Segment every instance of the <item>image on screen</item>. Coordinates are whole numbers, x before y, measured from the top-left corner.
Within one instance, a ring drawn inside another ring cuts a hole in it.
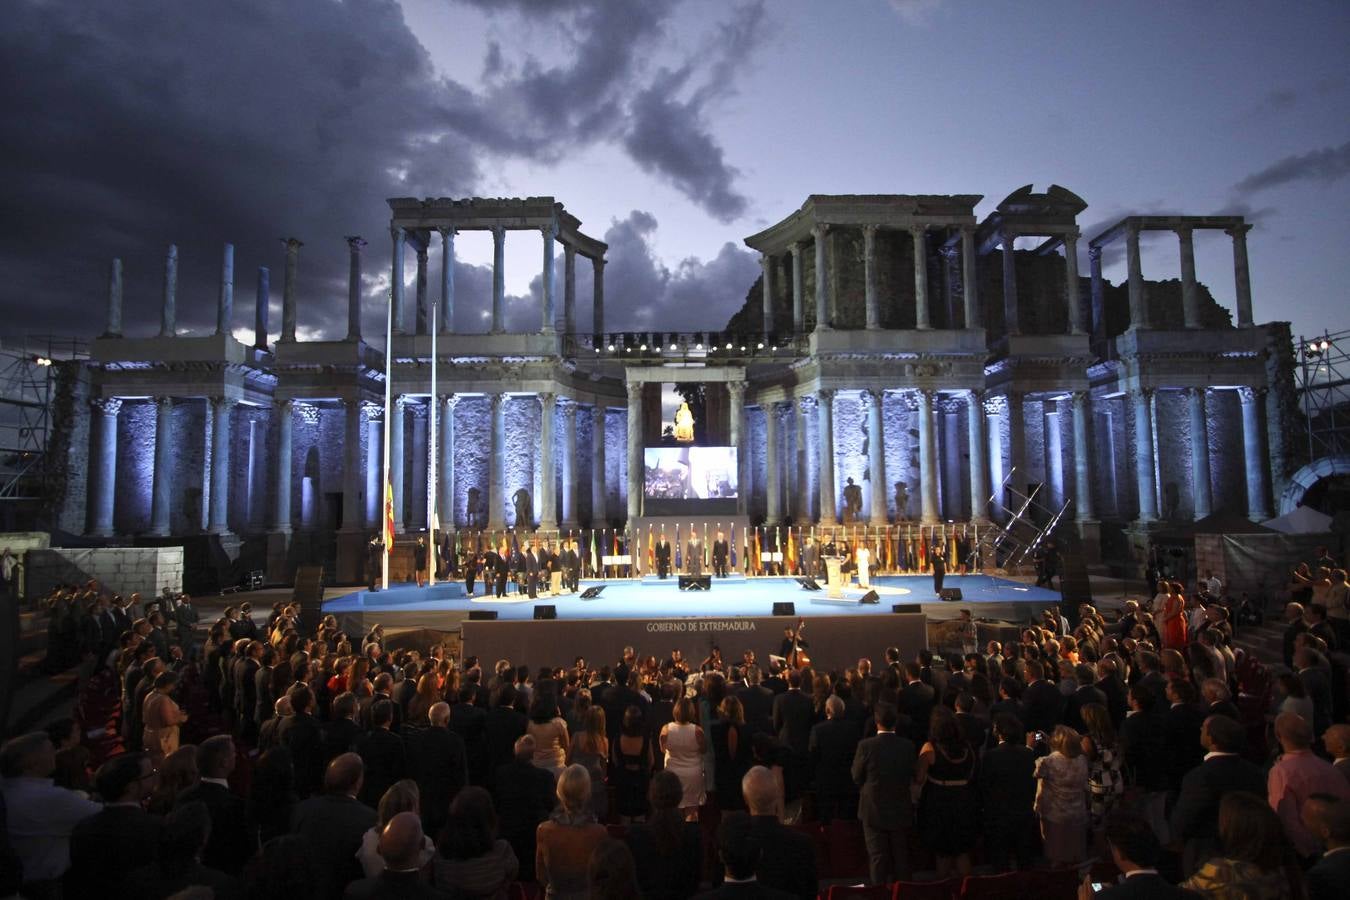
[[[729,499],[737,498],[738,484],[736,447],[674,447],[645,448],[645,466],[644,493],[647,498],[669,500]]]

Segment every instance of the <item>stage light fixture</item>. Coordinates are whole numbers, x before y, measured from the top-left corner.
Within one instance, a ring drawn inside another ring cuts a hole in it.
[[[670,346],[670,350],[673,351],[677,350],[677,346],[676,344],[672,342]]]
[[[776,352],[778,348],[777,347],[775,344],[771,349],[772,352]]]
[[[631,353],[632,349],[631,347],[625,347],[625,352]]]
[[[732,342],[728,342],[726,345],[725,349],[729,350],[733,349],[733,345]]]
[[[740,350],[742,352],[746,352],[746,348],[747,349],[745,345],[741,345]]]
[[[53,361],[49,358],[38,356],[33,359],[35,364],[41,367],[49,367],[53,365]]]
[[[696,348],[694,348],[698,351],[702,351],[703,349],[703,344],[700,342],[696,344]]]
[[[612,342],[608,346],[608,351],[613,352],[615,351],[615,346]]]
[[[757,349],[761,350],[764,349],[764,344],[762,341],[757,343]]]

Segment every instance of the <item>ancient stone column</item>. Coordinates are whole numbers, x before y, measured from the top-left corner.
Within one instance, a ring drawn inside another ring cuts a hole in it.
[[[811,230],[815,243],[814,251],[815,259],[815,284],[816,330],[826,330],[830,328],[829,316],[827,264],[827,252],[826,237],[829,227],[825,224],[815,224]]]
[[[634,525],[641,514],[641,508],[643,477],[643,439],[641,401],[643,384],[639,382],[630,382],[625,385],[627,394],[627,483],[628,487],[627,508],[627,520],[630,525]]]
[[[980,313],[978,297],[977,257],[974,239],[974,228],[963,225],[961,233],[962,285],[965,325],[968,329],[982,327],[983,323]]]
[[[779,462],[779,447],[780,437],[778,417],[779,411],[779,403],[765,403],[763,407],[766,425],[766,517],[765,524],[769,526],[777,525],[782,519],[781,505],[782,485],[782,474]]]
[[[1158,517],[1153,447],[1154,437],[1151,410],[1152,389],[1136,389],[1129,392],[1133,409],[1136,458],[1136,478],[1139,514],[1138,521],[1142,524],[1154,522]]]
[[[1104,286],[1101,260],[1102,248],[1098,246],[1089,246],[1089,252],[1091,287],[1092,334],[1095,339],[1104,339],[1105,333]]]
[[[862,228],[863,242],[865,318],[865,327],[869,330],[876,330],[881,328],[877,281],[875,250],[876,225],[864,225]]]
[[[212,450],[208,531],[214,534],[228,533],[229,487],[231,468],[230,456],[231,446],[231,426],[232,412],[238,401],[225,397],[216,397],[207,401],[212,425]]]
[[[439,493],[438,502],[439,516],[443,530],[455,530],[457,521],[455,516],[456,494],[456,485],[454,459],[455,437],[456,432],[455,413],[461,398],[456,394],[451,394],[437,401],[443,403],[442,411],[438,417],[438,425],[440,432],[438,443],[438,489]]]
[[[156,423],[150,532],[151,536],[167,536],[170,532],[171,520],[170,516],[173,489],[172,476],[172,416],[173,402],[171,397],[155,397],[154,401],[156,412]]]
[[[557,530],[557,502],[554,439],[554,425],[557,400],[556,395],[551,392],[544,392],[539,395],[541,411],[541,420],[539,436],[540,481],[539,516],[539,529],[547,531]]]
[[[443,227],[437,230],[441,238],[442,254],[441,293],[438,329],[440,334],[448,334],[453,331],[455,302],[454,291],[455,239],[457,233],[455,229]]]
[[[1192,227],[1184,226],[1175,230],[1179,240],[1184,326],[1188,329],[1197,329],[1203,326],[1199,292],[1196,275]]]
[[[176,333],[176,299],[178,256],[178,248],[172,244],[167,249],[163,285],[161,326],[160,337],[173,337]]]
[[[773,257],[768,254],[761,254],[760,259],[762,275],[762,329],[765,334],[770,334],[773,330]]]
[[[941,416],[940,423],[941,428],[938,437],[940,517],[946,520],[962,519],[962,482],[960,462],[961,450],[959,439],[960,419],[965,407],[958,399],[940,394],[935,404],[935,415],[940,412]]]
[[[286,255],[284,274],[282,322],[282,332],[280,340],[284,342],[292,342],[296,341],[297,317],[296,281],[299,249],[304,245],[299,239],[293,237],[285,239]]]
[[[347,341],[360,341],[362,336],[361,309],[361,253],[367,242],[358,236],[349,236],[345,238],[349,246],[348,326]]]
[[[564,297],[562,330],[564,334],[572,335],[576,333],[576,248],[570,244],[564,244]]]
[[[98,445],[93,463],[95,491],[92,500],[92,528],[90,533],[95,536],[108,537],[113,535],[114,512],[116,492],[116,475],[118,415],[124,401],[115,397],[91,400],[91,406],[98,421]]]
[[[1067,233],[1063,236],[1065,259],[1066,299],[1070,334],[1076,335],[1087,334],[1087,329],[1084,320],[1080,292],[1077,244],[1079,234],[1076,230]]]
[[[1002,271],[1005,318],[1005,333],[1009,335],[1020,335],[1015,249],[1016,234],[1004,230],[1000,236],[1002,248]]]
[[[293,415],[294,401],[287,399],[274,402],[274,410],[278,425],[278,438],[275,462],[276,469],[273,522],[273,531],[288,535],[292,529],[292,479]]]
[[[429,245],[430,241],[429,232],[424,231],[417,233],[418,240],[415,246],[416,260],[416,277],[415,281],[416,297],[416,334],[425,335],[429,333],[428,278]]]
[[[1007,485],[1021,494],[1025,494],[1029,483],[1029,474],[1026,461],[1026,453],[1024,395],[1019,392],[1009,391],[1005,397],[1006,412],[1008,420],[1008,450],[1010,479]]]
[[[405,334],[404,287],[405,253],[406,231],[401,227],[393,226],[390,230],[392,242],[391,297],[391,313],[394,333],[400,335]]]
[[[268,337],[270,306],[270,273],[268,267],[258,267],[257,282],[255,297],[255,348],[262,350],[266,350],[268,346]]]
[[[913,244],[916,315],[916,330],[926,330],[931,328],[930,305],[928,291],[926,226],[917,223],[910,230]]]
[[[1044,438],[1043,449],[1043,463],[1044,481],[1048,489],[1048,497],[1052,503],[1061,503],[1065,497],[1065,485],[1063,461],[1063,435],[1060,405],[1059,400],[1048,398],[1042,401],[1042,426]]]
[[[1253,315],[1246,235],[1252,226],[1244,224],[1225,231],[1232,237],[1235,274],[1237,321],[1238,327],[1251,327],[1253,323]]]
[[[113,338],[122,336],[123,285],[123,266],[120,258],[114,258],[110,264],[107,315],[107,325],[103,336]]]
[[[234,266],[234,246],[230,243],[225,243],[223,253],[221,281],[219,289],[216,334],[228,336],[231,334],[231,326],[233,314]]]
[[[934,392],[930,390],[919,390],[914,392],[918,420],[919,442],[921,514],[921,522],[925,524],[935,524],[938,520],[938,484],[934,413]]]
[[[868,431],[868,477],[870,489],[870,507],[869,524],[873,526],[884,526],[888,523],[887,486],[885,466],[883,408],[885,393],[880,390],[864,390],[861,395],[866,414]]]
[[[1190,416],[1192,477],[1194,506],[1194,520],[1199,521],[1212,513],[1212,490],[1211,486],[1205,390],[1192,388],[1185,391]]]
[[[365,472],[362,463],[362,436],[361,401],[357,399],[347,399],[343,401],[344,415],[344,451],[342,517],[341,531],[356,532],[362,530],[364,517],[364,499],[362,495],[362,483]]]
[[[1247,495],[1248,517],[1253,521],[1260,522],[1271,518],[1271,508],[1267,498],[1269,493],[1268,472],[1265,454],[1265,435],[1264,410],[1265,390],[1243,387],[1238,389],[1241,408],[1244,452],[1244,464]]]
[[[559,399],[563,414],[564,434],[561,479],[561,518],[560,527],[565,531],[572,531],[578,527],[577,510],[577,462],[576,458],[577,446],[576,418],[577,414],[577,403],[572,399]]]
[[[366,496],[364,522],[366,529],[379,529],[384,492],[381,482],[382,471],[381,462],[383,439],[382,421],[383,413],[383,403],[365,402],[362,407],[366,421],[365,489]]]
[[[504,256],[506,228],[498,225],[491,228],[494,243],[493,282],[491,333],[499,334],[505,331]]]
[[[1072,395],[1072,418],[1074,449],[1074,472],[1075,476],[1074,489],[1075,519],[1079,522],[1088,522],[1096,520],[1093,498],[1091,476],[1091,447],[1089,434],[1090,422],[1090,394],[1086,391],[1075,391]]]
[[[745,421],[744,400],[746,388],[745,381],[728,381],[727,386],[729,401],[729,439],[731,446],[735,448],[737,455],[737,515],[745,515],[746,502],[749,491],[749,472],[748,455],[745,443],[747,432]]]
[[[966,410],[967,416],[970,495],[973,521],[980,524],[989,522],[988,512],[989,490],[986,432],[984,418],[984,391],[966,391]]]
[[[607,260],[601,258],[592,258],[593,272],[593,333],[601,336],[604,332],[604,268]]]
[[[813,397],[808,396],[799,398],[792,404],[795,432],[796,452],[791,471],[795,473],[797,478],[794,506],[794,522],[799,523],[811,521],[810,463],[808,445],[809,417],[815,414]]]
[[[428,517],[429,463],[429,406],[410,402],[405,412],[411,419],[411,436],[412,444],[410,456],[412,462],[411,495],[409,501],[409,511],[408,522],[411,530],[422,530],[429,527]]]
[[[805,246],[799,242],[790,246],[793,311],[793,332],[800,334],[804,329],[804,264],[802,258]]]
[[[605,454],[606,407],[598,401],[592,405],[592,503],[591,528],[602,527],[606,520],[607,506]]]
[[[488,502],[488,529],[493,530],[502,530],[505,526],[505,498],[504,494],[505,472],[505,450],[506,444],[505,409],[508,396],[504,393],[495,393],[490,395],[491,412],[491,431]]]
[[[405,395],[395,395],[391,407],[390,434],[388,467],[390,484],[392,485],[394,529],[396,533],[402,533],[405,529],[405,473],[404,469],[405,419],[407,400]]]
[[[1007,411],[1006,396],[986,394],[984,401],[984,410],[987,426],[987,451],[990,470],[991,498],[993,502],[994,516],[995,520],[1003,520],[1006,514],[1004,508],[1007,499],[1004,484],[1007,474],[1007,469],[1004,462],[1004,447],[999,418],[1006,418]],[[992,484],[999,484],[997,492],[992,490]]]
[[[1138,225],[1130,224],[1126,228],[1128,287],[1131,327],[1144,328],[1149,327],[1149,315],[1142,272],[1140,252],[1140,234]]]
[[[554,317],[555,313],[554,284],[554,243],[556,235],[556,227],[550,224],[541,228],[543,248],[542,283],[542,323],[541,330],[545,333],[551,333],[555,331]]]
[[[837,508],[838,499],[835,495],[835,467],[833,425],[833,403],[835,391],[831,390],[821,390],[817,392],[819,472],[820,506],[820,525],[831,526],[838,523]]]

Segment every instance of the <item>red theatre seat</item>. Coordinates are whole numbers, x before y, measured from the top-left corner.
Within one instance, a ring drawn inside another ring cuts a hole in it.
[[[961,883],[959,879],[952,878],[941,881],[920,882],[902,881],[895,882],[892,886],[892,900],[957,900]],[[1042,900],[1042,898],[1027,898],[1027,900]]]
[[[832,885],[829,889],[825,900],[847,900],[847,898],[858,898],[858,900],[891,900],[892,894],[891,885],[863,886]]]

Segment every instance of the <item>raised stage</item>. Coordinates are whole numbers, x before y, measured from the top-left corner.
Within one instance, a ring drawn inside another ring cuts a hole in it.
[[[357,591],[325,602],[323,612],[334,614],[348,633],[364,632],[377,622],[389,629],[425,629],[442,632],[460,631],[465,654],[560,665],[578,655],[604,660],[617,655],[616,648],[628,644],[657,655],[678,646],[696,663],[706,655],[711,644],[720,641],[728,658],[749,647],[763,660],[778,649],[782,629],[793,620],[773,616],[774,603],[792,602],[793,615],[807,619],[807,636],[817,661],[836,667],[863,655],[878,657],[885,646],[893,645],[910,654],[925,644],[940,644],[941,623],[956,618],[960,609],[969,608],[981,625],[981,639],[1007,640],[1011,630],[1003,623],[1028,624],[1037,620],[1043,608],[1061,602],[1058,592],[991,575],[949,575],[943,585],[963,592],[961,602],[942,602],[935,597],[931,576],[888,575],[872,579],[879,603],[860,604],[863,588],[845,588],[843,600],[828,598],[825,591],[806,591],[791,577],[746,577],[737,574],[713,580],[711,591],[679,591],[675,577],[581,582],[581,589],[604,587],[599,596],[585,601],[579,593],[537,597],[510,595],[500,600],[483,595],[481,582],[469,598],[462,582],[441,583],[432,589],[400,584],[384,592]],[[495,621],[470,621],[471,611],[495,611]],[[536,608],[552,606],[555,619],[535,620]],[[919,607],[899,613],[892,611],[895,603]]]

